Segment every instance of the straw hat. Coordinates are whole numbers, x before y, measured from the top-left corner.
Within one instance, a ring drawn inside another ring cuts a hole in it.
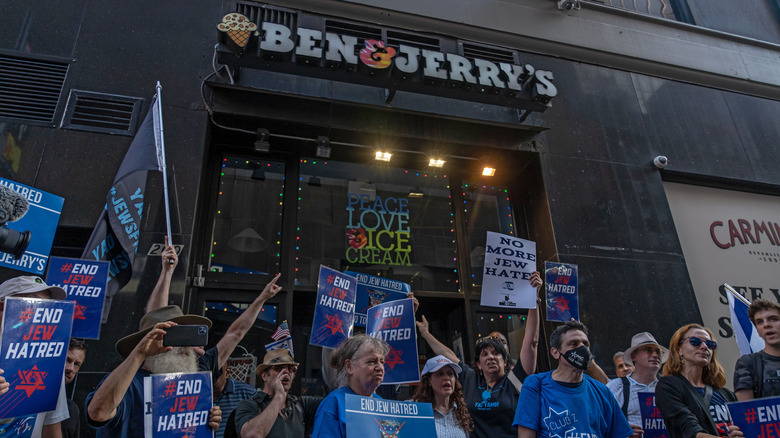
[[[267,368],[278,365],[292,365],[297,366],[300,364],[294,361],[289,351],[284,348],[279,348],[267,352],[264,358],[264,362],[256,368],[256,373],[259,375],[263,373]]]

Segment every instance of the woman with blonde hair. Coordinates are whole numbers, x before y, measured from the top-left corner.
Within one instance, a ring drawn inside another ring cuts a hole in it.
[[[698,324],[689,324],[678,329],[671,339],[669,349],[669,358],[664,366],[661,378],[656,387],[656,403],[663,416],[670,438],[700,438],[723,437],[735,438],[744,436],[738,427],[731,424],[726,403],[737,401],[735,394],[724,387],[726,381],[724,369],[717,360],[716,353],[717,344],[710,330]]]
[[[432,403],[434,411],[434,419],[438,438],[467,438],[473,429],[473,423],[463,398],[463,389],[457,377],[461,370],[460,366],[456,364],[442,354],[428,360],[423,368],[420,383],[412,397],[414,402]]]

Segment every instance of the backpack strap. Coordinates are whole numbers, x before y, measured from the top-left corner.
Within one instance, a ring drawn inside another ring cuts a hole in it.
[[[621,408],[624,416],[628,419],[628,407],[630,395],[630,383],[627,377],[623,376],[621,379],[623,387],[623,403]]]
[[[762,396],[764,379],[763,378],[763,372],[764,364],[760,352],[751,354],[753,377],[754,375],[754,388],[753,390],[755,398],[761,398]]]
[[[521,390],[522,386],[522,384],[514,372],[510,371],[508,375],[508,379],[512,384],[515,388],[519,394]],[[514,366],[522,366],[522,365],[518,363]]]

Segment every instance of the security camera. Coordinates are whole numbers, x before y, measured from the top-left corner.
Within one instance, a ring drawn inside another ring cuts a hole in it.
[[[579,10],[581,7],[580,0],[558,0],[557,4],[559,9],[568,11],[573,10]]]
[[[662,155],[658,155],[660,156],[656,156],[653,160],[653,164],[659,169],[663,169],[667,166],[669,162],[667,157]]]

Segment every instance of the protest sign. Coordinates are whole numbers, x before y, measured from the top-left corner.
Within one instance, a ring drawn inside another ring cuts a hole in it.
[[[651,392],[637,392],[638,397],[642,422],[641,426],[644,432],[643,438],[668,438],[668,433],[660,411],[655,404],[655,393]]]
[[[766,438],[777,438],[780,434],[780,397],[769,397],[742,402],[736,402],[726,403],[733,423],[740,428],[745,437]]]
[[[63,377],[73,319],[74,302],[10,297],[5,300],[3,316],[2,344],[0,346],[0,369],[4,369],[4,377],[10,385],[8,392],[0,396],[0,418],[8,418],[33,413],[49,411],[55,409]]]
[[[353,277],[321,265],[318,283],[318,291],[311,336],[310,344],[333,348],[337,347],[341,342],[351,336],[354,322],[354,316],[357,280]]]
[[[29,244],[21,257],[15,260],[12,254],[0,251],[0,266],[11,268],[40,275],[44,272],[64,202],[64,198],[0,177],[0,190],[8,189],[16,192],[29,203],[29,208],[23,216],[7,224],[8,228],[17,232],[30,232],[30,239]]]
[[[212,380],[210,372],[155,374],[144,378],[144,400],[147,407],[144,412],[145,437],[166,438],[182,437],[191,438],[213,438],[213,431],[208,427],[209,413],[213,403],[212,392]]]
[[[436,437],[436,432],[432,405],[428,403],[418,403],[387,400],[350,394],[345,394],[345,404],[347,431],[347,438],[393,438],[416,437]]]
[[[357,292],[355,318],[355,326],[366,327],[366,313],[369,308],[378,304],[406,298],[406,295],[411,292],[411,288],[409,284],[398,281],[362,273],[350,271],[346,271],[345,274],[353,276],[357,279]]]
[[[72,337],[91,339],[99,339],[102,313],[108,279],[109,262],[105,261],[93,261],[56,257],[50,257],[47,279],[47,285],[60,287],[66,291],[68,300],[72,300],[76,302],[74,309]]]
[[[578,267],[574,264],[570,264],[549,262],[545,262],[545,282],[547,313],[547,320],[566,322],[572,319],[579,320],[578,303]]]
[[[380,338],[384,340],[391,346],[385,360],[385,373],[383,384],[400,384],[420,381],[420,371],[417,356],[417,338],[413,302],[411,298],[403,299],[377,305],[368,309],[368,314],[366,332],[369,336]]]
[[[532,272],[536,270],[536,246],[534,242],[503,234],[491,232],[487,232],[481,299],[481,305],[506,308],[536,308],[537,290],[531,285],[529,280]]]

